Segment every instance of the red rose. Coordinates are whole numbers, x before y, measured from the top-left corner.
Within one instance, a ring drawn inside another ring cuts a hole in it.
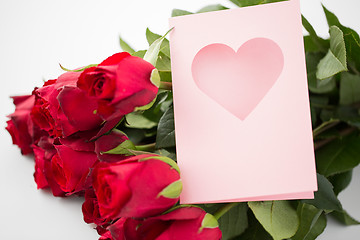
[[[152,216],[163,212],[171,207],[178,201],[182,186],[177,166],[174,161],[168,158],[152,155],[139,155],[119,162],[111,163],[100,162],[94,169],[92,175],[93,185],[98,201],[100,213],[103,218],[110,218],[115,219],[119,217],[135,217],[135,218]]]
[[[47,137],[42,137],[38,143],[36,144],[38,145],[33,145],[34,156],[35,160],[35,167],[34,178],[38,189],[42,189],[48,187],[49,187],[49,185],[46,174],[46,170],[45,170],[47,162],[49,162],[53,156],[56,152],[56,151],[53,145],[53,139],[51,139]]]
[[[63,196],[66,194],[61,189],[58,183],[55,181],[51,167],[51,161],[52,157],[56,154],[56,150],[54,146],[54,139],[45,136],[40,139],[36,145],[33,145],[35,160],[35,169],[34,178],[37,185],[38,189],[50,187],[51,190],[54,196]],[[57,140],[55,141],[59,144]]]
[[[215,218],[200,208],[196,207],[181,207],[165,214],[143,220],[138,220],[131,218],[121,219],[108,227],[114,240],[123,240],[127,239],[138,240],[185,240],[217,240],[221,239],[222,234],[220,229],[218,228],[218,224]]]
[[[83,204],[82,205],[82,209],[84,221],[87,223],[94,223],[97,225],[102,227],[102,229],[106,228],[108,222],[112,221],[110,220],[112,219],[103,218],[100,216],[98,202],[94,191],[93,188],[90,188],[85,191],[85,200]]]
[[[126,52],[122,52],[109,57],[96,67],[92,67],[87,69],[81,74],[77,83],[78,87],[86,91],[88,96],[90,96],[96,99],[98,105],[97,112],[104,120],[109,120],[123,116],[133,111],[137,107],[146,105],[152,101],[156,96],[158,89],[151,81],[150,79],[154,66],[141,58],[133,56]]]
[[[42,129],[48,132],[50,136],[57,137],[69,136],[79,131],[84,131],[99,128],[103,121],[98,115],[94,114],[94,110],[96,109],[96,102],[88,97],[86,95],[82,90],[76,87],[76,83],[81,73],[73,72],[67,72],[59,76],[58,80],[50,80],[45,83],[43,87],[39,88],[35,91],[36,97],[36,102],[31,114],[33,121]]]
[[[55,180],[59,185],[61,189],[69,195],[75,193],[85,190],[90,187],[91,183],[89,176],[90,170],[97,161],[97,156],[94,151],[94,142],[88,142],[87,138],[82,138],[78,136],[72,136],[67,139],[60,139],[61,145],[55,145],[56,153],[51,160],[51,168],[53,176]]]
[[[43,134],[32,122],[30,117],[30,113],[34,105],[35,97],[34,95],[26,95],[24,96],[20,96],[12,97],[14,103],[16,107],[15,112],[9,115],[10,120],[7,121],[7,125],[6,129],[10,134],[12,138],[13,144],[18,145],[21,150],[22,154],[26,155],[33,152],[32,148],[32,144],[40,138]]]

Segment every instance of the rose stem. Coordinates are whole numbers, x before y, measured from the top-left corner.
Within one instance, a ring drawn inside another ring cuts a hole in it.
[[[172,84],[171,82],[167,82],[161,81],[160,84],[159,89],[168,90],[172,90]]]
[[[219,219],[233,207],[237,205],[239,203],[237,202],[232,202],[234,203],[229,203],[223,206],[215,212],[213,216],[218,220]]]
[[[325,122],[313,130],[313,137],[315,137],[319,135],[321,133],[335,126],[340,123],[340,120],[334,120],[326,122]]]
[[[338,136],[334,136],[314,143],[314,150],[317,150],[327,144],[331,142],[337,138],[338,138]],[[347,128],[339,132],[339,135],[342,137],[346,136],[350,134],[356,130],[358,128],[352,127],[348,128]]]
[[[142,145],[138,145],[134,146],[136,147],[136,150],[140,151],[144,151],[151,152],[155,150],[156,149],[155,147],[156,143],[151,143],[149,144]]]

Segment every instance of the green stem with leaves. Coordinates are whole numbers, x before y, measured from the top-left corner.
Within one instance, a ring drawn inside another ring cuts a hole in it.
[[[240,203],[237,202],[233,202],[235,203],[229,203],[223,206],[216,211],[213,216],[218,220],[232,208],[238,204]]]

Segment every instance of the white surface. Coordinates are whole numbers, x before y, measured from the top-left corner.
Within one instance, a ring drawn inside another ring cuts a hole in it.
[[[81,206],[82,200],[77,198],[65,199],[54,197],[46,191],[37,190],[33,178],[34,165],[31,157],[22,157],[17,147],[12,145],[10,136],[5,130],[6,115],[14,111],[9,95],[29,94],[35,86],[41,86],[43,79],[55,78],[62,72],[58,65],[59,62],[69,69],[92,63],[97,63],[119,50],[118,37],[120,33],[135,49],[143,49],[147,47],[145,35],[146,26],[156,33],[165,33],[168,27],[167,20],[173,8],[195,11],[207,4],[220,3],[231,8],[233,4],[224,0],[209,0],[203,1],[183,0],[171,1],[163,0],[143,1],[135,0],[131,1],[111,0],[104,1],[84,0],[71,1],[67,0],[58,1],[34,0],[13,0],[11,1],[0,1],[0,52],[1,92],[0,127],[1,135],[0,186],[0,239],[8,240],[15,239],[41,240],[50,239],[98,239],[97,233],[82,220]],[[355,29],[360,32],[358,13],[360,2],[356,0],[323,0],[324,4],[338,15],[342,23]],[[360,220],[360,167],[354,173],[352,185],[339,196],[345,208],[356,218]],[[318,0],[301,0],[303,13],[323,37],[327,35],[327,25]],[[360,227],[343,227],[332,221],[320,239],[326,240],[345,239],[355,239],[360,232]]]

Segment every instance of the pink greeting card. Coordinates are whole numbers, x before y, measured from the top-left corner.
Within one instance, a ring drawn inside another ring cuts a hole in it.
[[[317,190],[316,175],[309,103],[299,0],[282,2],[229,10],[176,17],[170,19],[170,26],[174,28],[170,34],[170,47],[171,51],[177,157],[183,183],[181,203],[199,203],[313,198],[313,192]]]

